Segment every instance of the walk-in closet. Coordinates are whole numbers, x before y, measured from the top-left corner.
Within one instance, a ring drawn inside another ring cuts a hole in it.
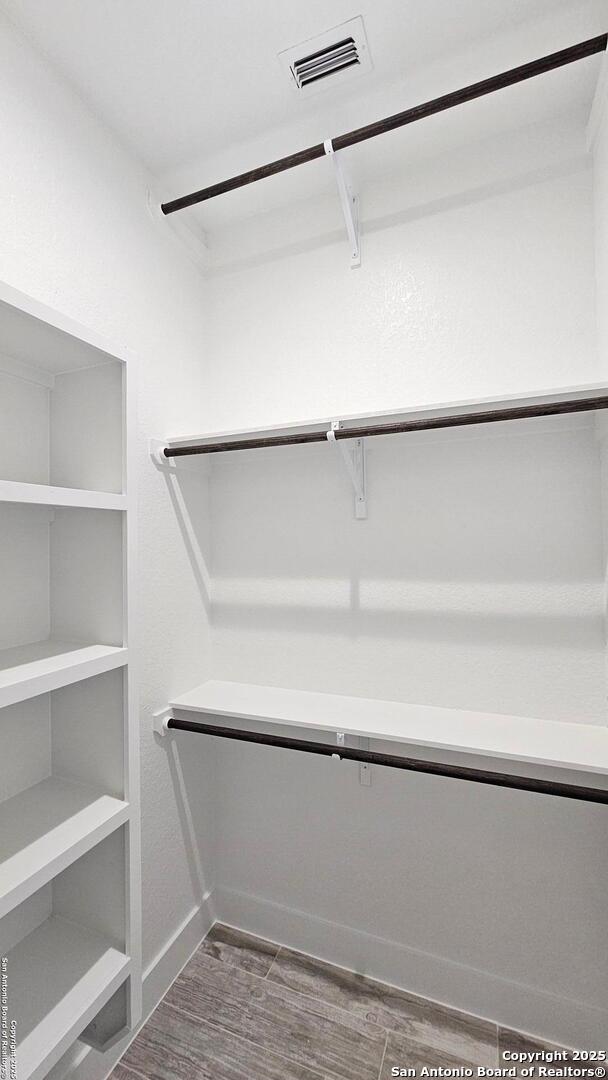
[[[0,1080],[364,1080],[510,1077],[531,1080],[603,1080],[608,1062],[608,7],[605,0],[507,0],[303,4],[69,0],[0,1]]]

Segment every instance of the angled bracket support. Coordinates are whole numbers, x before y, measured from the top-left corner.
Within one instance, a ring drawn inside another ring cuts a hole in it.
[[[337,440],[335,433],[341,426],[340,421],[334,421],[327,433],[327,441],[336,447],[339,451],[354,489],[354,515],[357,520],[367,520],[366,485],[365,454],[364,439],[348,440],[352,445],[352,451],[345,440]]]
[[[324,141],[325,154],[331,158],[339,195],[351,252],[351,269],[360,267],[361,263],[360,233],[358,209],[358,198],[352,193],[352,188],[345,171],[341,151],[335,152],[331,138]]]

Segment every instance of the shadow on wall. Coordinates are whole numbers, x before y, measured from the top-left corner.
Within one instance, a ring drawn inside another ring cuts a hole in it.
[[[176,803],[179,813],[181,829],[194,896],[203,901],[213,890],[213,853],[210,847],[212,832],[211,823],[207,820],[205,829],[200,828],[202,818],[199,798],[194,806],[193,794],[200,791],[201,786],[209,776],[209,772],[201,773],[199,754],[192,755],[191,737],[185,741],[177,738],[165,741],[173,786],[176,793]],[[208,799],[205,803],[206,816],[208,815],[211,804]]]
[[[211,594],[210,555],[210,535],[208,505],[208,499],[202,496],[201,485],[207,485],[207,473],[203,469],[183,468],[179,471],[173,466],[168,465],[162,469],[170,498],[206,616],[210,620],[212,607]]]
[[[599,457],[592,418],[562,417],[549,420],[515,422],[490,430],[429,433],[367,441],[368,521],[354,521],[351,487],[338,459],[329,446],[239,452],[212,459],[210,481],[213,533],[201,511],[200,484],[207,483],[206,464],[197,475],[196,466],[167,478],[197,583],[220,643],[223,633],[257,642],[260,675],[252,681],[266,681],[262,638],[300,649],[300,677],[308,687],[316,685],[311,640],[322,641],[346,671],[350,649],[355,667],[363,651],[383,644],[407,673],[423,649],[428,670],[426,700],[433,700],[447,650],[459,650],[460,688],[488,650],[501,652],[504,666],[513,661],[513,681],[524,656],[542,670],[544,654],[556,650],[562,657],[547,664],[547,680],[557,664],[582,666],[595,685],[593,702],[580,703],[580,677],[572,680],[572,708],[596,720],[601,691],[604,639],[602,530]],[[231,677],[240,679],[237,648]],[[510,708],[495,702],[496,712]]]
[[[481,185],[472,185],[463,190],[430,199],[413,194],[414,203],[389,213],[379,212],[379,206],[386,204],[386,190],[376,200],[378,209],[368,209],[361,226],[363,236],[379,233],[428,219],[434,216],[473,206],[495,198],[524,190],[532,186],[579,173],[584,165],[580,154],[574,154],[559,163],[524,171],[519,175],[496,179]],[[344,243],[344,229],[341,225],[338,229],[331,228],[305,239],[301,237],[288,243],[278,241],[269,251],[257,250],[249,256],[227,257],[212,267],[213,276],[219,277],[269,264]],[[308,205],[307,224],[310,231],[310,221],[319,218],[323,221],[324,215],[318,213],[317,200],[311,200],[312,210]],[[334,200],[331,201],[332,219],[335,214]],[[399,204],[403,202],[403,189],[400,188]],[[277,231],[279,235],[284,235],[284,228]]]

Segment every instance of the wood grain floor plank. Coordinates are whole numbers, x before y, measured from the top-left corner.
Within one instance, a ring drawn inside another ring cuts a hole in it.
[[[207,954],[226,963],[243,968],[245,970],[262,977],[266,976],[279,950],[279,946],[225,925],[216,923],[200,947]]]
[[[304,1067],[268,1050],[252,1044],[240,1037],[184,1013],[162,1002],[126,1052],[123,1061],[127,1068],[132,1067],[152,1080],[245,1080],[329,1080],[323,1074]]]
[[[570,1050],[509,1029],[499,1027],[498,1034],[499,1064],[503,1067],[517,1067],[517,1077],[521,1075],[522,1070],[536,1064],[559,1069],[564,1065],[570,1064],[578,1068],[586,1069],[586,1063],[573,1060]],[[538,1054],[544,1054],[557,1051],[566,1056],[553,1062],[545,1059],[517,1062],[505,1058],[505,1051]],[[595,1077],[595,1063],[590,1063],[589,1067],[591,1075]]]
[[[502,1057],[505,1050],[532,1053],[564,1049],[487,1022],[217,923],[116,1067],[108,1080],[357,1080],[389,1080],[392,1068],[446,1068],[513,1065]]]
[[[326,963],[281,947],[266,980],[325,1001],[417,1042],[465,1061],[488,1066],[497,1066],[497,1028],[495,1024],[476,1018]]]
[[[523,1052],[538,1052],[559,1050],[568,1053],[568,1049],[510,1029],[499,1027],[498,1032],[499,1050],[511,1050]]]
[[[476,1064],[470,1061],[466,1061],[444,1051],[427,1047],[396,1032],[391,1031],[388,1035],[388,1039],[386,1051],[379,1080],[388,1080],[394,1075],[391,1070],[395,1067],[400,1068],[414,1068],[418,1074],[423,1067],[447,1069],[465,1067],[475,1070]]]
[[[148,1079],[124,1066],[121,1060],[116,1066],[108,1078],[108,1080],[146,1080]]]
[[[270,1052],[281,1054],[302,1066],[348,1080],[377,1080],[386,1040],[385,1032],[380,1026],[337,1008],[321,999],[306,997],[292,990],[216,960],[199,949],[170,990],[165,1002],[246,1039]]]

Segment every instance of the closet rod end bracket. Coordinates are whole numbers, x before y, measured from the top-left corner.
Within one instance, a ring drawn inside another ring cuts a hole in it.
[[[175,469],[176,465],[176,459],[166,457],[164,452],[167,446],[167,440],[150,439],[148,445],[150,457],[157,468],[167,469],[170,468]]]
[[[168,724],[172,710],[167,707],[153,713],[153,729],[156,734],[162,737],[168,736],[169,732]]]

